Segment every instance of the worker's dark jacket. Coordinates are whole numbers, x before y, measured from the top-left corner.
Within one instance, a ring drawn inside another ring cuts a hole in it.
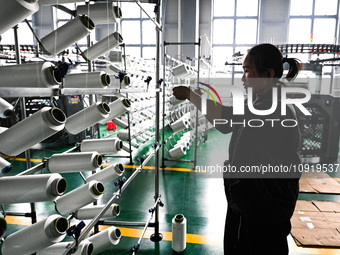
[[[300,157],[299,153],[300,145],[300,135],[298,126],[292,127],[283,127],[281,120],[292,119],[296,120],[295,110],[292,106],[287,107],[287,112],[286,116],[281,116],[281,103],[279,100],[277,110],[268,116],[260,116],[252,114],[246,106],[245,115],[236,116],[232,116],[233,120],[241,123],[245,118],[245,125],[241,124],[232,126],[232,135],[229,148],[229,163],[237,168],[238,171],[246,168],[261,169],[256,173],[230,173],[225,175],[225,189],[229,207],[241,215],[251,219],[278,222],[289,219],[292,215],[295,207],[299,189],[299,182],[300,173],[295,171],[300,163]],[[254,107],[259,110],[271,109],[272,103],[272,93],[271,91],[254,102]],[[285,168],[274,173],[263,173],[264,166],[268,168],[276,166],[276,170]],[[286,121],[282,123],[286,126],[294,126],[294,121]],[[261,127],[250,127],[248,122],[251,119],[250,125],[259,126],[263,123],[266,123]],[[291,172],[283,172],[289,170]]]

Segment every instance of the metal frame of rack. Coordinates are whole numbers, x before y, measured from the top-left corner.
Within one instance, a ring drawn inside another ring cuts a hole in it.
[[[155,106],[156,110],[155,139],[154,150],[141,164],[124,184],[120,187],[119,191],[115,192],[110,200],[106,204],[102,210],[87,226],[82,232],[79,238],[73,242],[71,246],[67,248],[64,254],[72,254],[76,249],[81,240],[83,240],[93,227],[100,225],[109,225],[113,224],[121,226],[143,226],[144,228],[142,235],[136,246],[139,248],[143,236],[148,227],[152,227],[156,230],[150,238],[153,242],[159,242],[164,238],[159,231],[159,206],[162,205],[160,201],[159,186],[159,148],[161,147],[159,133],[160,94],[161,89],[160,87],[162,82],[159,78],[160,60],[160,32],[163,28],[160,26],[161,8],[161,0],[157,0],[158,10],[155,21],[147,14],[149,18],[153,21],[156,27],[156,65],[155,69],[156,79],[156,89],[71,89],[61,88],[57,89],[45,88],[0,88],[0,97],[22,97],[20,103],[24,118],[25,116],[25,96],[35,96],[39,97],[50,96],[87,94],[91,95],[109,93],[139,93],[152,92],[156,94],[156,102]],[[108,210],[110,206],[116,199],[120,198],[122,192],[141,171],[145,165],[155,155],[155,193],[154,197],[155,201],[151,216],[146,223],[120,222],[100,221],[101,216]],[[27,170],[18,175],[23,175],[32,174],[44,168],[44,162],[33,167],[31,165],[30,153],[28,149],[25,154]],[[8,214],[19,216],[31,217],[33,225],[37,221],[36,216],[35,204],[31,203],[31,213],[6,213]],[[20,48],[18,40],[17,27],[14,27],[15,45],[16,58],[17,64],[21,64],[20,55]],[[139,0],[133,1],[145,12]],[[77,148],[75,147],[63,153],[71,152]],[[134,249],[132,254],[136,254],[139,249]],[[156,221],[150,222],[154,215]],[[88,67],[91,72],[91,63],[89,63]],[[131,139],[129,139],[130,147],[131,149]],[[132,163],[132,155],[130,159]],[[88,43],[90,41],[88,37]]]
[[[194,159],[192,160],[185,160],[166,158],[165,155],[165,144],[167,140],[165,138],[165,105],[166,101],[165,96],[165,87],[166,85],[164,81],[163,90],[163,102],[162,131],[162,146],[163,144],[162,153],[162,163],[161,168],[166,168],[165,161],[185,162],[189,163],[193,163],[193,169],[196,169],[197,161],[197,149],[198,141],[197,137],[198,119],[198,109],[196,108],[195,130],[195,134],[194,145],[195,148],[194,153]],[[199,82],[200,76],[200,72],[201,50],[201,38],[199,38],[198,42],[168,42],[164,41],[163,48],[163,79],[165,82],[166,78],[165,76],[166,72],[166,46],[170,46],[191,45],[198,46],[198,65],[197,78],[197,82]],[[199,83],[198,86],[199,88]]]

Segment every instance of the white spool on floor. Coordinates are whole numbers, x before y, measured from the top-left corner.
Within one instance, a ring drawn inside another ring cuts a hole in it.
[[[114,164],[96,172],[96,173],[89,176],[86,180],[86,182],[89,182],[93,180],[102,182],[104,184],[111,181],[115,179],[123,174],[125,170],[123,165],[119,163],[118,164]]]
[[[63,254],[72,243],[73,242],[62,242],[55,244],[48,247],[42,250],[37,252],[36,255],[50,255]],[[92,255],[94,250],[94,247],[92,243],[85,240],[84,240],[79,243],[79,244],[76,251],[73,253],[71,254],[76,255]]]
[[[28,255],[32,254],[64,239],[67,230],[69,226],[67,219],[56,214],[54,214],[45,219],[38,222],[30,226],[24,228],[8,236],[4,241],[2,248],[2,255],[12,255],[17,254],[24,255]]]
[[[109,105],[104,102],[102,103],[96,103],[76,113],[68,118],[67,119],[65,126],[66,131],[71,134],[75,135],[108,117],[110,112],[110,108]]]
[[[44,108],[25,119],[19,122],[10,128],[6,130],[0,134],[0,152],[4,154],[14,156],[20,154],[34,145],[42,141],[60,131],[64,128],[64,124],[66,120],[65,114],[58,108],[44,107]]]
[[[101,198],[103,195],[105,189],[103,183],[95,181],[90,181],[90,182],[71,191],[62,196],[55,201],[56,205],[56,211],[63,215],[66,215],[79,209]]]
[[[50,55],[56,55],[60,52],[86,36],[90,34],[91,30],[95,29],[95,25],[91,19],[85,15],[81,15],[83,16],[78,16],[68,22],[54,31],[47,35],[41,39],[41,47],[45,54]]]
[[[49,62],[42,62],[38,63],[33,63],[17,65],[0,66],[0,87],[18,87],[41,88],[45,88],[47,87],[52,88],[56,88],[60,86],[62,79],[58,70],[53,63]]]
[[[100,121],[99,123],[104,125],[105,124],[109,121],[119,116],[120,116],[126,112],[129,111],[131,104],[131,102],[127,99],[120,98],[109,104],[109,106],[111,110],[108,117],[105,119]]]
[[[111,79],[109,74],[108,74],[103,71],[99,72],[83,73],[75,73],[67,74],[65,77],[64,88],[105,88],[109,87],[111,83]]]
[[[75,212],[75,218],[79,220],[90,220],[97,216],[105,206],[106,205],[90,205],[92,206],[87,206],[80,209]],[[119,216],[120,212],[120,206],[117,204],[112,204],[110,207],[101,218],[102,219],[113,218]]]
[[[182,252],[185,250],[186,246],[186,239],[187,225],[187,221],[183,214],[177,214],[172,220],[172,249],[176,252]]]
[[[113,2],[111,3],[97,3],[89,5],[78,5],[76,10],[78,15],[84,14],[90,17],[94,23],[94,24],[98,25],[105,24],[111,24],[119,22],[119,21],[122,16],[122,12],[119,6],[115,6]]]
[[[28,0],[10,0],[12,1],[4,0],[0,0],[0,25],[1,23],[0,30],[0,35],[2,34],[16,25],[26,18],[39,10],[39,5],[37,0],[36,1]]]
[[[118,46],[122,43],[123,43],[123,38],[118,32],[114,32],[99,41],[95,44],[91,46],[82,53],[83,58],[87,61],[92,61],[112,49]]]
[[[102,155],[97,153],[95,150],[91,152],[80,152],[60,154],[54,154],[48,159],[46,163],[46,167],[50,172],[55,173],[68,173],[75,172],[90,171],[94,171],[102,165],[103,159]]]
[[[121,234],[120,230],[114,227],[110,227],[84,240],[88,240],[88,241],[93,243],[94,247],[95,247],[94,254],[98,254],[103,251],[113,246],[111,245],[116,245],[120,242]]]
[[[186,155],[186,147],[182,146],[177,146],[179,147],[175,147],[170,150],[169,151],[170,157],[172,158],[176,158]]]
[[[116,138],[108,138],[104,139],[93,139],[83,140],[80,145],[79,148],[81,152],[85,152],[96,151],[101,154],[112,154],[116,153],[121,150],[123,145],[121,140],[120,140]]]

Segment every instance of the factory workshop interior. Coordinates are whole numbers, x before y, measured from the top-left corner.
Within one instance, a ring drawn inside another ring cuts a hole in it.
[[[205,117],[204,99],[230,106],[236,102],[234,91],[241,93],[244,101],[246,94],[243,85],[243,62],[249,49],[258,44],[268,43],[276,46],[285,58],[298,58],[304,66],[293,81],[282,80],[290,93],[284,94],[289,102],[304,102],[296,107],[308,112],[297,111],[295,125],[299,127],[301,138],[301,163],[293,169],[300,174],[297,202],[291,218],[291,229],[287,239],[290,255],[340,255],[340,81],[339,0],[0,0],[0,255],[93,254],[156,254],[217,255],[226,254],[223,250],[225,221],[228,204],[225,195],[223,173],[228,159],[231,134],[221,134]],[[187,99],[181,100],[173,95],[173,87],[186,86],[201,94],[202,106],[200,110]],[[260,237],[264,252],[270,246],[269,233]],[[261,127],[261,118],[237,124]],[[268,166],[266,171],[287,171]],[[287,121],[281,121],[282,129],[292,124]],[[263,217],[275,217],[269,209]],[[219,123],[227,124],[227,120],[219,119]],[[284,74],[288,72],[284,65]]]

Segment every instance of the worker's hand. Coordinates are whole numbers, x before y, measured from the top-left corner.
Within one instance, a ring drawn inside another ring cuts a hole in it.
[[[175,99],[181,100],[190,99],[190,88],[185,86],[178,86],[173,88],[173,95],[177,98]]]

